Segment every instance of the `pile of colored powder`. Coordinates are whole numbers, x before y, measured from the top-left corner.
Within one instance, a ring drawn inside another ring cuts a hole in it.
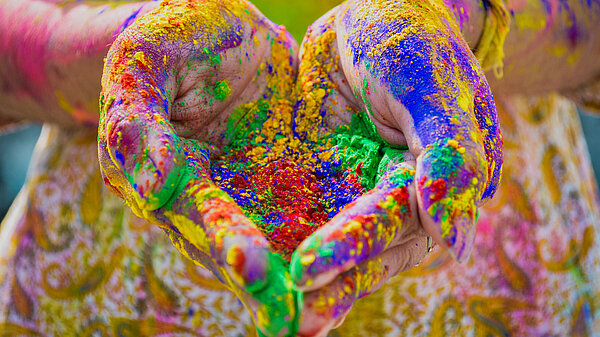
[[[289,261],[294,250],[304,239],[330,220],[346,205],[374,187],[391,162],[403,161],[402,155],[406,148],[392,147],[380,138],[366,112],[352,110],[352,119],[349,125],[338,126],[336,131],[326,127],[326,119],[332,115],[325,103],[335,86],[329,79],[328,73],[337,72],[337,66],[329,52],[329,47],[335,38],[333,31],[326,26],[323,34],[318,34],[314,43],[306,45],[299,71],[299,84],[294,88],[296,76],[289,58],[289,46],[274,38],[272,63],[263,63],[259,70],[266,73],[267,91],[260,100],[235,108],[228,121],[226,135],[230,145],[224,149],[224,155],[211,163],[212,179],[235,200],[245,213],[267,237],[273,250]],[[366,81],[363,85],[363,96],[369,90]]]
[[[277,133],[269,143],[261,133],[270,113],[266,105],[260,103],[243,112],[246,120],[238,122],[235,140],[225,150],[225,155],[211,165],[213,178],[242,208],[247,215],[267,237],[274,251],[278,252],[288,261],[296,247],[308,236],[331,219],[346,205],[359,197],[374,186],[392,158],[400,160],[404,149],[389,147],[379,137],[363,112],[354,116],[351,125],[342,126],[311,144],[295,142],[293,128],[288,135]]]

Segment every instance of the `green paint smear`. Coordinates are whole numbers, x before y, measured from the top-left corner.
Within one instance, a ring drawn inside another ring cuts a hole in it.
[[[389,177],[389,181],[394,185],[398,187],[404,187],[411,183],[413,181],[414,177],[414,171],[402,169],[398,170],[395,170]]]
[[[267,274],[268,286],[258,291],[250,292],[254,298],[258,300],[262,305],[258,310],[263,312],[264,316],[269,317],[269,326],[265,327],[270,335],[279,335],[287,327],[289,332],[285,336],[295,336],[298,329],[302,300],[302,293],[294,290],[289,274],[286,261],[277,254],[270,254],[269,259],[269,263],[270,267]],[[259,336],[267,336],[260,331],[257,329]],[[293,319],[290,310],[294,310],[295,312]]]
[[[356,170],[360,164],[360,169],[363,173],[359,178],[359,183],[367,190],[374,188],[382,177],[393,164],[404,161],[403,153],[407,151],[408,147],[397,146],[389,144],[379,136],[375,126],[369,116],[373,114],[371,104],[367,98],[368,81],[363,81],[362,93],[363,99],[366,104],[367,112],[360,111],[353,115],[351,121],[350,125],[341,126],[337,128],[336,133],[331,136],[331,140],[339,149],[338,153],[341,164],[341,169],[346,170],[351,169]]]
[[[203,50],[204,53],[209,56],[210,62],[215,65],[219,65],[221,62],[221,58],[220,54],[213,53],[206,47],[204,47]]]
[[[232,144],[226,147],[225,151],[241,148],[253,142],[251,140],[251,134],[261,129],[263,124],[268,118],[269,103],[264,99],[261,98],[256,104],[242,106],[234,109],[232,112],[227,124],[226,134],[227,140]]]

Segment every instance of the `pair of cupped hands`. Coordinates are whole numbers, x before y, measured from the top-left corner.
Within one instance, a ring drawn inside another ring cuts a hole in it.
[[[210,270],[240,298],[252,315],[261,335],[323,335],[341,323],[357,299],[376,290],[393,276],[418,264],[428,251],[428,236],[459,261],[467,260],[473,243],[478,205],[493,195],[500,175],[502,145],[493,99],[481,68],[464,41],[452,15],[441,1],[349,1],[330,11],[310,27],[300,49],[284,28],[273,24],[248,1],[167,1],[123,30],[110,49],[103,73],[99,135],[99,160],[107,186],[126,201],[135,213],[164,229],[180,252]],[[410,148],[403,162],[391,160],[387,173],[376,187],[351,204],[297,247],[289,266],[276,254],[271,252],[266,238],[223,190],[211,179],[210,163],[227,143],[226,130],[234,110],[261,100],[272,104],[311,105],[317,96],[316,114],[325,111],[322,127],[333,129],[349,122],[353,111],[366,111],[384,141]],[[398,190],[407,192],[407,207],[381,207],[390,200],[398,201]]]

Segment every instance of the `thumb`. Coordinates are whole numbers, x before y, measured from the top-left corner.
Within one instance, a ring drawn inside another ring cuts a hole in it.
[[[477,208],[486,200],[492,197],[499,181],[502,163],[502,142],[497,120],[495,105],[485,79],[479,78],[475,85],[473,105],[464,111],[458,104],[446,105],[446,109],[453,110],[453,117],[443,132],[430,132],[436,128],[436,119],[427,120],[419,125],[415,125],[415,134],[418,138],[416,176],[417,200],[419,215],[422,225],[438,244],[448,248],[452,256],[460,262],[466,261],[472,249],[478,212]]]
[[[483,187],[487,182],[487,178],[483,174],[488,165],[482,160],[480,144],[474,143],[461,142],[451,138],[444,138],[426,146],[423,152],[418,156],[416,174],[417,180],[417,200],[419,216],[423,226],[436,242],[448,248],[453,257],[462,262],[468,258],[474,239],[477,208],[480,202]]]
[[[134,44],[131,40],[131,31],[119,36],[111,48],[107,57],[103,77],[103,91],[100,98],[101,119],[99,125],[99,154],[101,167],[108,177],[109,182],[115,189],[120,190],[130,206],[141,211],[150,211],[160,208],[172,197],[184,174],[185,164],[181,141],[169,120],[169,112],[176,89],[174,69],[178,59],[165,53],[158,53],[155,46]]]

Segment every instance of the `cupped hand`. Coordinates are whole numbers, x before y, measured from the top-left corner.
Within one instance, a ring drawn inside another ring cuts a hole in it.
[[[210,163],[227,141],[224,135],[231,112],[238,106],[269,97],[287,98],[290,86],[267,86],[273,78],[295,79],[297,45],[283,29],[274,25],[246,1],[216,1],[164,1],[157,9],[135,22],[120,35],[112,46],[106,60],[102,83],[99,152],[100,163],[107,186],[124,199],[136,214],[161,226],[183,254],[210,270],[239,297],[250,311],[260,333],[268,335],[294,334],[297,323],[296,295],[283,260],[270,251],[265,237],[244,215],[238,205],[211,180]],[[275,59],[288,67],[272,67]]]
[[[441,0],[400,1],[350,1],[333,10],[311,26],[301,48],[299,82],[316,83],[313,72],[302,69],[328,68],[323,73],[331,88],[323,104],[335,115],[326,122],[335,125],[348,120],[350,115],[359,111],[367,113],[381,138],[389,144],[404,145],[410,150],[402,160],[392,158],[386,163],[387,171],[379,180],[375,188],[355,201],[301,244],[292,258],[291,267],[292,278],[297,288],[305,293],[300,334],[308,336],[323,335],[341,322],[357,299],[378,289],[391,277],[416,265],[428,251],[428,236],[451,253],[457,261],[467,260],[473,245],[478,206],[493,195],[499,180],[502,162],[502,143],[493,98],[480,66],[461,36],[454,17]],[[313,50],[327,50],[326,56]]]

